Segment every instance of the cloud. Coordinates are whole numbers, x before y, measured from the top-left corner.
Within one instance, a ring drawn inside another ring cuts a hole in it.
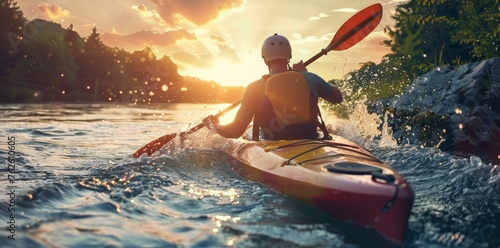
[[[199,68],[203,68],[204,69],[209,68],[215,64],[216,62],[225,61],[232,64],[237,64],[242,62],[238,57],[236,51],[227,44],[226,40],[219,36],[211,35],[209,40],[217,46],[217,50],[214,54],[206,52],[200,55],[196,55],[185,51],[181,51],[173,54],[173,58],[177,61],[186,64]],[[203,46],[209,45],[208,43]]]
[[[311,20],[313,21],[318,20],[325,17],[328,17],[329,15],[324,13],[320,13],[319,15],[312,17],[311,17],[307,20]]]
[[[214,41],[215,41],[219,43],[225,43],[225,40],[221,37],[213,35],[211,35],[210,38],[211,39]]]
[[[175,44],[177,41],[182,39],[195,40],[196,38],[194,35],[184,30],[169,31],[161,33],[154,33],[148,30],[142,30],[127,35],[123,35],[112,33],[106,33],[101,36],[101,40],[106,44],[110,46],[127,47],[134,46],[134,47],[155,46],[169,46]]]
[[[302,35],[298,33],[292,33],[292,37],[296,39],[301,39],[302,37]]]
[[[225,60],[232,63],[241,63],[241,60],[239,59],[235,50],[225,45],[220,45],[219,48],[219,55],[218,53],[217,59],[220,59]]]
[[[357,10],[352,8],[342,8],[338,9],[335,9],[331,11],[334,12],[339,12],[348,13],[352,13],[357,12]]]
[[[167,24],[165,22],[160,15],[156,10],[148,10],[148,8],[143,4],[138,4],[140,5],[135,5],[131,7],[133,9],[139,12],[141,17],[145,20],[154,22],[155,23],[162,25],[163,25]]]
[[[147,7],[145,5],[141,4],[140,5],[134,6],[132,6],[132,9],[135,9],[142,12],[145,11],[147,11]]]
[[[236,51],[227,44],[226,40],[221,37],[213,35],[209,38],[215,42],[218,46],[219,53],[218,53],[216,58],[219,60],[225,60],[231,63],[241,63],[241,61],[238,57]]]
[[[55,20],[70,16],[70,12],[68,10],[64,10],[61,6],[57,5],[52,5],[45,3],[41,3],[37,5],[37,10],[41,12],[45,15],[51,20]]]
[[[157,7],[157,11],[165,23],[175,26],[182,20],[186,20],[198,26],[205,24],[212,20],[216,19],[221,13],[238,7],[243,4],[244,0],[168,0],[148,0]]]
[[[202,68],[209,68],[212,63],[214,59],[214,57],[209,54],[206,54],[199,56],[194,55],[190,53],[183,51],[179,51],[181,52],[174,53],[173,56],[174,59],[182,63],[191,65],[195,67]]]

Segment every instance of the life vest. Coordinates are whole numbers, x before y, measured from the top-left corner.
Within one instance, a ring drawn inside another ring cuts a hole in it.
[[[318,98],[312,94],[305,78],[301,73],[294,71],[289,71],[270,76],[266,79],[265,92],[262,107],[256,114],[254,119],[253,134],[253,139],[258,140],[260,134],[265,139],[273,140],[288,139],[318,139],[317,127],[321,127],[325,138],[330,137],[323,121],[321,117],[319,108],[317,105]]]

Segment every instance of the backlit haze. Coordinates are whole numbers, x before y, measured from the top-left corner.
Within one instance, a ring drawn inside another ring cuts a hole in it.
[[[87,37],[95,26],[105,44],[112,47],[117,46],[129,51],[141,50],[147,46],[153,50],[158,58],[168,55],[178,67],[179,74],[217,82],[222,85],[237,86],[245,86],[267,73],[267,68],[263,62],[260,52],[262,40],[275,33],[287,36],[291,42],[293,51],[292,64],[301,60],[307,60],[329,44],[335,33],[346,20],[360,10],[377,2],[373,0],[307,0],[151,0],[147,1],[129,0],[99,1],[53,0],[49,1],[29,0],[18,0],[18,5],[28,19],[40,18],[60,23],[64,29],[73,24],[75,30],[83,37]],[[343,51],[333,51],[309,66],[308,70],[316,73],[328,80],[340,78],[351,70],[359,68],[359,63],[370,61],[379,62],[383,55],[389,53],[389,48],[384,47],[379,43],[388,37],[382,32],[385,26],[390,25],[392,12],[400,0],[382,1],[384,12],[381,24],[365,39],[350,49]]]

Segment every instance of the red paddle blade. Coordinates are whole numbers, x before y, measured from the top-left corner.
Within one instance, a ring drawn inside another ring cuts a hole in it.
[[[381,20],[383,11],[381,3],[377,3],[366,8],[357,13],[345,22],[341,27],[336,33],[332,41],[328,47],[331,49],[338,51],[348,49],[362,40],[375,29]]]
[[[136,158],[140,157],[141,155],[145,153],[149,156],[158,150],[171,140],[178,136],[178,134],[176,133],[172,133],[163,136],[152,141],[147,144],[133,153],[133,157]]]

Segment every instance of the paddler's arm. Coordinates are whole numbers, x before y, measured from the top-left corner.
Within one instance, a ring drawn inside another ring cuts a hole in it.
[[[311,88],[313,94],[324,99],[328,102],[334,104],[340,104],[343,100],[343,96],[340,90],[336,87],[329,84],[316,74],[308,72],[303,72],[303,74]]]
[[[244,95],[242,99],[241,105],[232,123],[225,125],[220,125],[215,121],[213,116],[206,117],[203,121],[207,127],[212,128],[219,134],[224,137],[229,138],[238,138],[242,136],[252,120],[254,115],[258,108],[260,103],[261,95],[260,89],[257,81],[249,85],[245,91]]]

